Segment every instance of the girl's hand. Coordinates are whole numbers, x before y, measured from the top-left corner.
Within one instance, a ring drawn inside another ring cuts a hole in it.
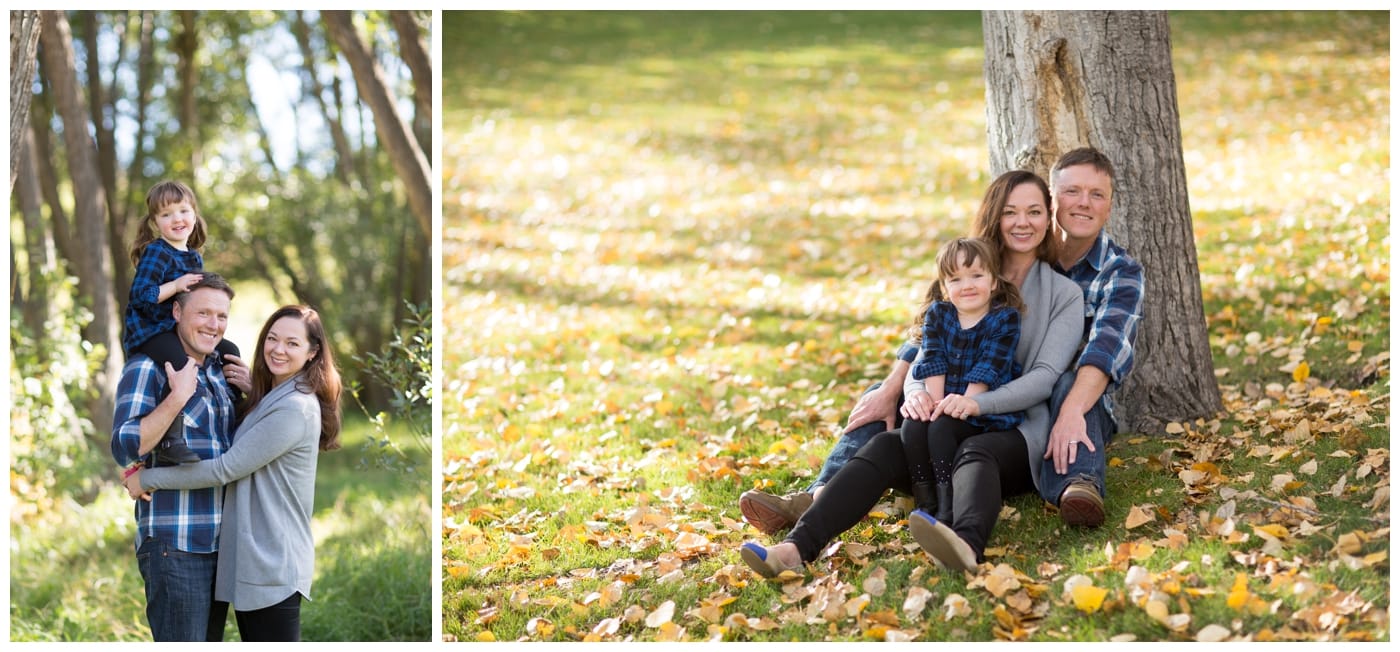
[[[140,469],[138,468],[124,478],[123,483],[128,492],[129,496],[133,499],[141,498],[149,502],[151,499],[151,494],[142,489],[140,479]]]
[[[907,397],[900,411],[905,418],[911,418],[926,421],[932,421],[936,402],[927,391],[916,391]]]
[[[177,292],[183,292],[188,291],[191,286],[203,279],[203,274],[195,273],[187,273],[174,280]]]
[[[975,400],[966,396],[957,394],[949,394],[940,402],[938,408],[941,413],[964,421],[971,417],[980,415],[980,409]]]

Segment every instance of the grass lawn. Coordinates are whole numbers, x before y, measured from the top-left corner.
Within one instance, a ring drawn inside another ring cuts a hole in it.
[[[341,448],[319,458],[312,526],[317,554],[311,601],[303,603],[301,617],[303,641],[427,641],[431,636],[432,561],[430,544],[430,466],[421,454],[413,474],[359,467],[360,448],[370,429],[363,419],[347,418]],[[69,500],[22,519],[12,519],[10,531],[10,641],[149,641],[143,584],[134,556],[135,527],[131,501],[115,480],[86,505]],[[225,629],[225,641],[240,641],[232,612]]]
[[[931,273],[932,252],[945,238],[963,233],[988,181],[980,20],[977,13],[554,13],[444,12],[443,155],[443,633],[448,640],[1331,640],[1389,640],[1390,20],[1386,13],[1190,12],[1171,15],[1184,151],[1212,351],[1227,410],[1214,419],[1177,424],[1168,438],[1125,432],[1110,447],[1108,522],[1098,530],[1069,530],[1032,495],[1008,501],[980,572],[963,578],[936,570],[905,532],[906,501],[891,496],[793,582],[764,582],[739,562],[737,545],[763,536],[741,521],[736,498],[746,488],[798,489],[815,475],[860,390],[883,375]]]

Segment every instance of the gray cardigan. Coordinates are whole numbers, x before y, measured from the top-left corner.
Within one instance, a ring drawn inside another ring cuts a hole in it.
[[[1083,337],[1084,325],[1084,301],[1082,291],[1076,283],[1056,272],[1048,263],[1039,260],[1029,271],[1019,290],[1026,308],[1022,311],[1021,334],[1015,356],[1022,369],[1022,374],[1007,384],[972,398],[982,414],[996,414],[1025,410],[1025,418],[1018,428],[1026,441],[1033,482],[1039,487],[1039,473],[1050,430],[1048,399],[1058,378],[1070,365]],[[922,389],[922,381],[913,381],[910,373],[905,386],[906,395],[916,387]]]
[[[216,600],[231,602],[237,611],[249,611],[272,606],[298,592],[309,600],[314,567],[314,541],[310,530],[320,431],[320,405],[316,397],[297,388],[300,374],[274,387],[245,418],[234,435],[231,447],[220,457],[182,466],[144,469],[140,475],[143,489],[189,489],[226,485],[214,594]]]

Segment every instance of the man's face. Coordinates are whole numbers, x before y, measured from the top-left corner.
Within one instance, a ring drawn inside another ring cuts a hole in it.
[[[1112,185],[1110,177],[1088,163],[1061,169],[1054,179],[1055,218],[1058,224],[1072,240],[1086,240],[1096,238],[1108,221],[1112,203]]]
[[[193,290],[183,306],[177,300],[174,305],[173,316],[177,323],[176,331],[187,353],[201,363],[207,355],[212,353],[222,338],[226,328],[231,301],[228,295],[221,290],[206,287]]]

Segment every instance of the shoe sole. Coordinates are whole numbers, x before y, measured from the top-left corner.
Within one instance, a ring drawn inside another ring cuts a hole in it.
[[[771,535],[791,527],[795,524],[785,513],[775,510],[755,499],[741,497],[740,504],[740,510],[745,520],[763,533]]]
[[[753,548],[746,545],[741,547],[740,554],[742,561],[753,570],[762,576],[769,579],[777,577],[779,573],[775,571],[759,553]]]
[[[909,516],[910,533],[923,550],[937,563],[947,568],[962,571],[974,571],[977,565],[974,557],[970,562],[964,555],[972,552],[970,548],[950,529],[926,516],[916,513]]]
[[[1078,527],[1096,527],[1102,524],[1105,517],[1102,505],[1089,496],[1071,495],[1063,498],[1059,507],[1061,518],[1068,525]]]

